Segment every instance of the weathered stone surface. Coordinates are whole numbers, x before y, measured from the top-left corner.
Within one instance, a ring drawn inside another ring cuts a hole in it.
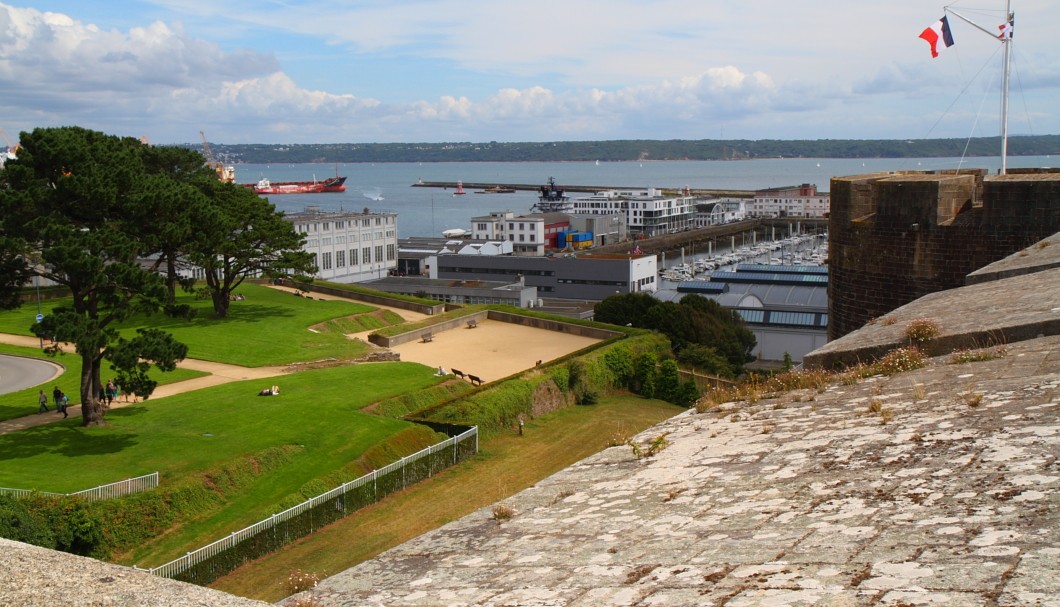
[[[615,447],[588,458],[504,502],[516,512],[509,521],[496,521],[488,507],[324,581],[311,594],[323,606],[398,605],[714,605],[736,606],[866,605],[1015,605],[1060,606],[1060,464],[1060,336],[1010,344],[1006,356],[982,362],[950,364],[946,357],[934,358],[928,368],[896,376],[870,378],[853,385],[833,385],[822,392],[802,391],[754,403],[731,403],[709,413],[686,412],[637,437],[643,444],[664,433],[670,445],[651,458],[637,459],[629,447]],[[870,413],[872,401],[879,401],[886,413]]]
[[[268,604],[185,583],[158,577],[142,571],[33,546],[0,538],[0,569],[3,573],[0,583],[0,605],[24,607],[90,606],[95,607],[260,607]]]

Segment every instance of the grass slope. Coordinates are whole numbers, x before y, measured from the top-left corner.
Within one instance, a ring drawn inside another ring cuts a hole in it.
[[[570,465],[608,446],[615,436],[630,436],[684,410],[665,402],[632,396],[617,396],[602,399],[597,405],[569,407],[535,419],[526,424],[523,437],[510,432],[497,434],[482,443],[480,455],[345,519],[214,582],[212,587],[238,595],[274,602],[290,594],[285,581],[294,570],[318,573],[322,577],[342,571],[405,541],[509,496]]]

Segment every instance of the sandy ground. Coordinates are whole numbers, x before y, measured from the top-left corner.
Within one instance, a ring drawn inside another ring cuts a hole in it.
[[[426,343],[416,340],[391,349],[400,354],[402,361],[416,362],[436,368],[440,366],[450,373],[453,368],[475,375],[485,382],[494,381],[535,366],[538,361],[547,362],[596,343],[598,339],[584,337],[483,319],[474,330],[463,327],[442,332],[434,331],[433,342]],[[377,307],[389,309],[403,317],[407,321],[412,323],[429,317],[424,314],[402,309],[371,304]],[[327,299],[345,299],[313,292],[313,297]],[[371,331],[349,335],[364,340]],[[286,291],[294,291],[286,287],[269,285],[273,288]]]
[[[474,375],[486,382],[494,381],[535,366],[538,361],[547,362],[598,342],[596,339],[490,320],[482,320],[474,330],[463,327],[441,332],[434,332],[432,342],[413,341],[391,348],[401,354],[401,360],[417,362],[434,367],[441,366],[450,373],[454,368]]]
[[[539,360],[545,363],[598,342],[596,339],[483,319],[474,330],[463,327],[441,332],[435,331],[433,341],[429,343],[415,341],[393,348],[400,356],[402,361],[416,362],[435,368],[442,366],[448,373],[455,369],[476,376],[485,382],[494,381],[535,366]],[[251,368],[186,358],[178,367],[206,372],[210,375],[179,382],[158,386],[152,395],[151,400],[234,381],[272,378],[285,373],[285,367],[267,367]],[[63,418],[53,410],[37,415],[34,402],[27,404],[27,410],[33,413],[20,418],[0,422],[0,434],[36,426]],[[11,334],[0,334],[0,343],[39,348],[38,338]],[[388,308],[411,322],[427,318],[425,314],[394,308]],[[80,416],[80,405],[74,404],[67,408],[70,416]],[[343,300],[343,298],[314,293],[315,298]],[[348,336],[365,340],[370,331]],[[126,406],[129,402],[113,402],[112,408]],[[294,291],[284,287],[272,286],[279,290]],[[73,351],[72,345],[65,350]]]

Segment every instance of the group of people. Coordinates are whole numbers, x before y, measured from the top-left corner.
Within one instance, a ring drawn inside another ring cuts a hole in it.
[[[52,396],[56,409],[56,413],[62,413],[64,418],[68,417],[67,406],[68,408],[68,397],[55,385],[52,392]],[[38,395],[39,405],[38,414],[48,411],[48,396],[42,388]]]
[[[110,380],[100,389],[99,402],[109,407],[120,392],[114,380]],[[64,418],[70,417],[67,411],[69,404],[68,396],[57,386],[54,386],[52,392],[52,400],[55,405],[57,413],[62,413]],[[48,396],[42,388],[38,395],[38,404],[39,402],[38,414],[49,411],[48,403],[49,401]]]

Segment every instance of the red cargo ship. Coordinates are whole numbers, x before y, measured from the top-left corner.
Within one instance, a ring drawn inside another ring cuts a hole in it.
[[[332,192],[342,192],[346,190],[345,184],[346,176],[337,176],[320,181],[276,182],[272,182],[268,179],[263,177],[257,184],[242,184],[246,187],[252,188],[257,194],[273,195],[278,194],[298,194]]]

